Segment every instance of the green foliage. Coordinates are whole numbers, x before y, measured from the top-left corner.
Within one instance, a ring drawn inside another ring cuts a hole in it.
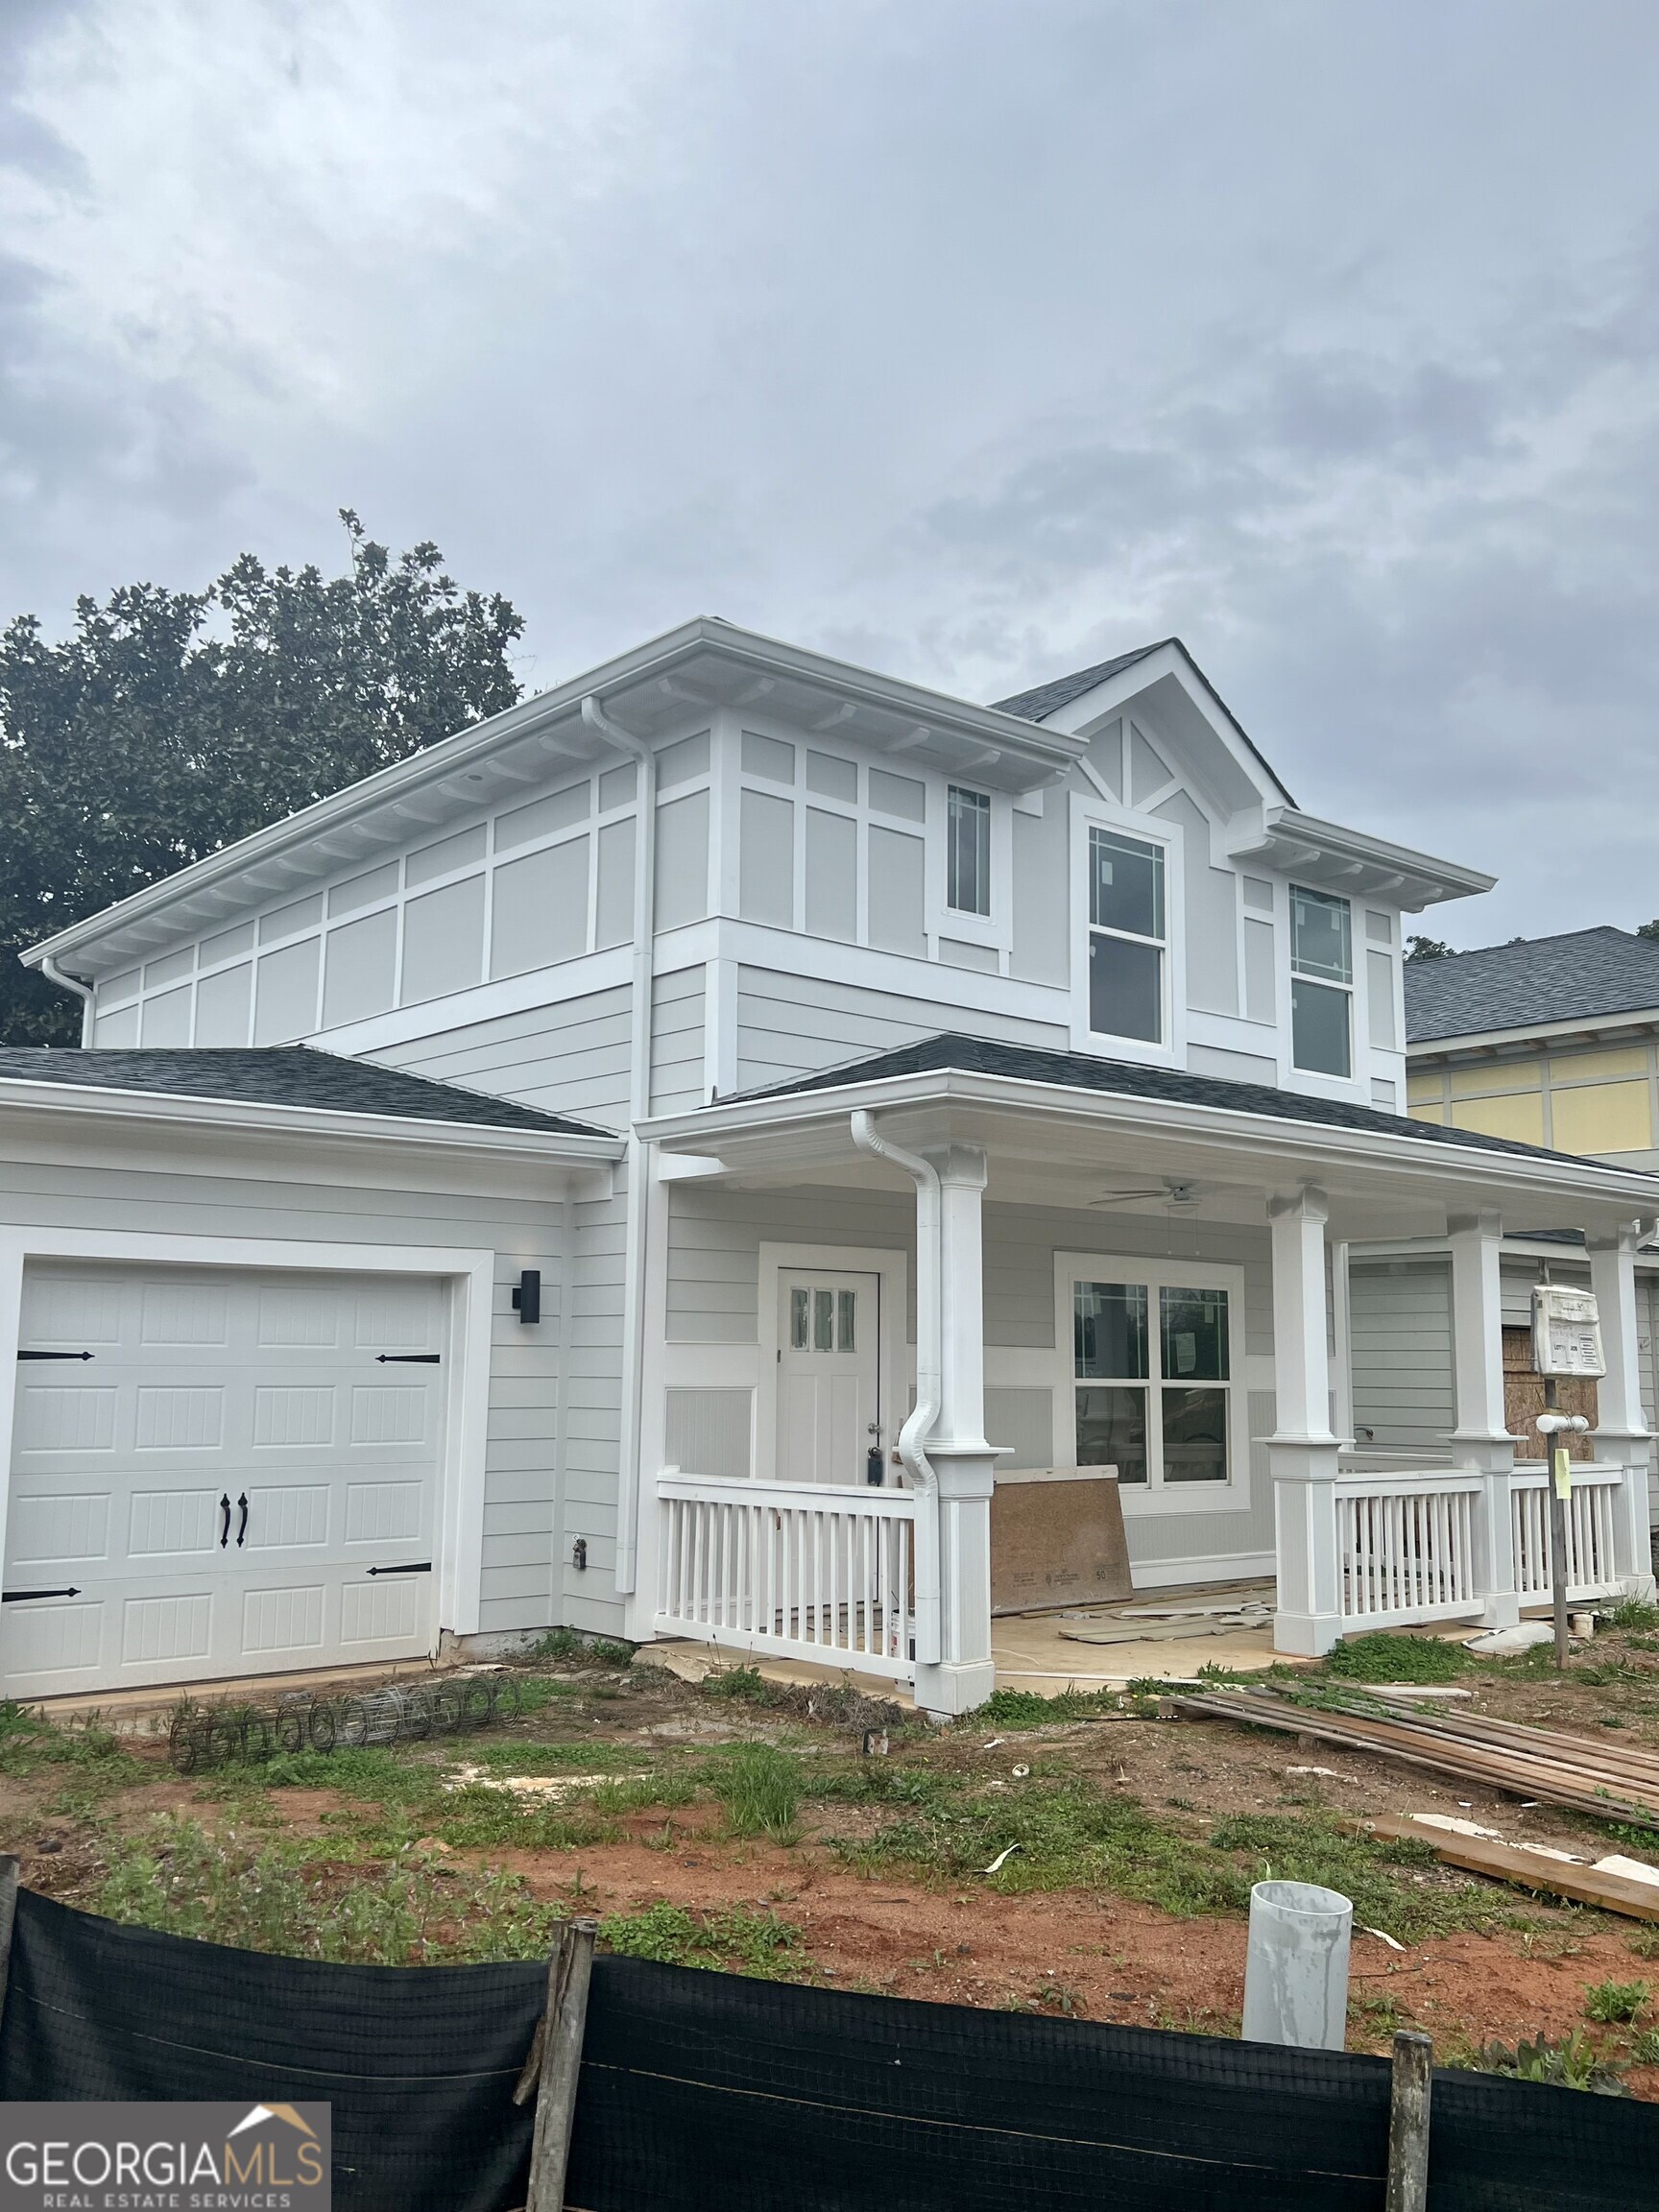
[[[540,1660],[573,1661],[623,1669],[631,1665],[637,1647],[628,1644],[565,1627],[546,1631],[522,1656],[529,1662]]]
[[[507,656],[524,625],[505,597],[458,589],[430,542],[394,558],[346,510],[349,571],[326,580],[316,566],[269,568],[246,554],[204,590],[175,592],[148,583],[118,588],[105,605],[82,596],[69,637],[49,643],[36,617],[21,614],[0,633],[0,819],[7,827],[7,866],[0,886],[0,1038],[11,1045],[79,1043],[79,1005],[15,961],[20,949],[252,831],[515,703],[520,691]]]
[[[1302,1815],[1258,1815],[1223,1818],[1214,1829],[1209,1841],[1219,1851],[1249,1854],[1256,1863],[1250,1878],[1313,1883],[1352,1898],[1358,1925],[1378,1927],[1409,1944],[1458,1931],[1497,1927],[1508,1916],[1509,1907],[1502,1894],[1489,1887],[1453,1877],[1440,1878],[1434,1852],[1423,1842],[1355,1837],[1330,1820]],[[1412,1878],[1425,1873],[1436,1878],[1426,1885]]]
[[[1461,1645],[1448,1640],[1384,1632],[1344,1639],[1334,1647],[1325,1659],[1326,1671],[1341,1679],[1368,1683],[1409,1682],[1419,1684],[1439,1684],[1453,1681],[1475,1664]]]
[[[1440,941],[1420,933],[1407,935],[1406,960],[1426,960],[1455,957],[1454,949],[1446,941]]]
[[[417,1964],[438,1960],[478,1961],[537,1957],[547,1951],[558,1908],[539,1904],[518,1877],[429,1865],[406,1853],[380,1866],[349,1873],[307,1860],[301,1846],[211,1836],[188,1818],[161,1818],[140,1836],[107,1838],[108,1873],[95,1908],[110,1919],[227,1945],[297,1957],[379,1964]]]
[[[1585,2018],[1599,2024],[1627,2024],[1634,2021],[1647,2004],[1651,1993],[1648,1984],[1644,1981],[1624,1983],[1608,1980],[1585,1987]]]
[[[776,1689],[760,1673],[757,1668],[751,1666],[722,1669],[705,1677],[700,1687],[703,1694],[709,1697],[766,1706],[777,1701]]]
[[[1659,2029],[1647,2029],[1639,2032],[1628,2040],[1626,2047],[1627,2056],[1632,2064],[1644,2066],[1659,2065]]]
[[[0,1703],[0,1774],[21,1777],[50,1768],[72,1769],[62,1780],[79,1782],[98,1792],[117,1790],[146,1778],[148,1770],[111,1733],[91,1723],[54,1724],[37,1712],[9,1700]]]
[[[770,1912],[754,1912],[740,1906],[699,1913],[664,1901],[632,1913],[616,1913],[600,1920],[600,1938],[613,1953],[665,1963],[733,1971],[757,1978],[780,1978],[810,1963],[800,1951],[801,1929]]]
[[[1117,1712],[1121,1709],[1121,1700],[1116,1693],[1103,1691],[1088,1692],[1070,1688],[1055,1696],[1046,1696],[1037,1693],[1005,1689],[998,1690],[968,1718],[971,1725],[989,1725],[1005,1731],[1025,1729]]]
[[[1647,1634],[1659,1628],[1659,1606],[1627,1598],[1611,1604],[1599,1605],[1596,1610],[1599,1626],[1624,1633]]]
[[[1532,2041],[1522,2041],[1512,2050],[1496,2041],[1486,2044],[1479,2054],[1478,2069],[1528,2081],[1612,2096],[1630,2094],[1615,2069],[1600,2060],[1581,2029],[1575,2029],[1570,2035],[1554,2043],[1542,2032]]]
[[[741,1836],[766,1835],[776,1840],[792,1839],[803,1791],[803,1779],[798,1762],[768,1743],[743,1744],[722,1761],[712,1774],[712,1790],[723,1805],[733,1833]]]

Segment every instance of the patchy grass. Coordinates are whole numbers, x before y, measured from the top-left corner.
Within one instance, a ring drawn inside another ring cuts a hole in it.
[[[1123,1709],[1122,1699],[1115,1691],[1082,1691],[1071,1687],[1055,1696],[1009,1689],[998,1690],[967,1719],[967,1724],[975,1727],[983,1724],[1006,1731],[1025,1729],[1116,1713]]]
[[[1407,1944],[1462,1931],[1489,1931],[1514,1919],[1514,1903],[1494,1887],[1446,1874],[1429,1845],[1415,1840],[1362,1838],[1346,1832],[1334,1821],[1298,1815],[1256,1815],[1224,1819],[1214,1828],[1209,1841],[1217,1851],[1245,1855],[1252,1866],[1250,1881],[1272,1879],[1310,1883],[1335,1890],[1353,1899],[1357,1926],[1380,1928]]]
[[[636,1912],[612,1914],[600,1921],[600,1938],[613,1953],[665,1963],[731,1971],[767,1980],[801,1974],[811,1962],[800,1947],[801,1929],[770,1912],[757,1912],[741,1907],[699,1912],[666,1902],[658,1902]]]
[[[1616,1630],[1625,1634],[1647,1635],[1659,1630],[1659,1605],[1649,1604],[1634,1599],[1624,1599],[1611,1604],[1601,1604],[1595,1607],[1599,1628]]]
[[[1444,1684],[1455,1680],[1475,1664],[1461,1645],[1447,1640],[1384,1632],[1340,1640],[1325,1657],[1325,1671],[1342,1680],[1368,1683]]]
[[[793,1841],[797,1832],[797,1816],[803,1792],[801,1764],[768,1743],[750,1743],[739,1746],[718,1765],[712,1775],[712,1790],[723,1805],[733,1833],[738,1836],[766,1836],[778,1842]]]

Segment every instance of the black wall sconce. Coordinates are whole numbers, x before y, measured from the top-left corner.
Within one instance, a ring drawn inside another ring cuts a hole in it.
[[[512,1290],[512,1306],[517,1311],[521,1324],[539,1323],[541,1319],[541,1271],[533,1269],[521,1270],[518,1286]]]

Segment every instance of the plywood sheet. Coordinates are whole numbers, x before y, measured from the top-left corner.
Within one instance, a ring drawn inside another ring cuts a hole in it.
[[[1009,1614],[1082,1602],[1097,1603],[1127,1599],[1133,1593],[1117,1474],[1092,1468],[1031,1471],[998,1478],[991,1509],[991,1574],[993,1613]]]

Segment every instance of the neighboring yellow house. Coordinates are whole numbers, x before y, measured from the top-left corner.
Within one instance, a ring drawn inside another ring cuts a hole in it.
[[[1407,1110],[1412,1118],[1638,1166],[1659,1167],[1659,942],[1606,926],[1404,964],[1407,1061]]]

